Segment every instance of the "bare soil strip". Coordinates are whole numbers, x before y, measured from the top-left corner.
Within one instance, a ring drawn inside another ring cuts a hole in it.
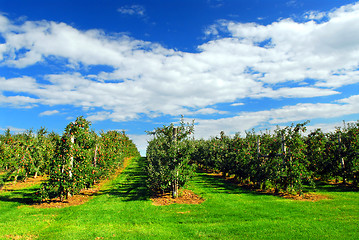
[[[0,192],[5,191],[10,191],[17,190],[30,187],[41,183],[42,182],[47,178],[43,176],[39,176],[36,178],[31,177],[26,180],[26,181],[8,182],[0,189]]]
[[[205,201],[205,200],[191,191],[192,190],[183,189],[182,191],[181,189],[179,196],[176,198],[172,198],[171,194],[165,194],[157,196],[151,198],[152,202],[153,205],[160,206],[174,204],[199,204]]]

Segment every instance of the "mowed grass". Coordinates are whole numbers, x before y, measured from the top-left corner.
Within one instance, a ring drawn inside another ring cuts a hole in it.
[[[289,200],[274,196],[262,194],[243,189],[229,183],[220,178],[202,173],[198,174],[187,187],[207,200],[199,205],[176,204],[165,206],[153,206],[145,185],[145,177],[141,169],[142,159],[134,159],[121,175],[103,188],[97,195],[83,205],[51,209],[37,209],[28,205],[31,201],[31,193],[36,190],[36,186],[32,188],[0,193],[0,239],[196,239],[200,238],[205,239],[359,239],[359,192],[345,190],[339,187],[327,185],[319,186],[318,193],[327,195],[329,199],[316,202]]]

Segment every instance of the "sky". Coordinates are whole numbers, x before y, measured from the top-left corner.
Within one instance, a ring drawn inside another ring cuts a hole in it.
[[[145,131],[178,122],[182,114],[187,122],[195,121],[195,137],[205,139],[218,135],[222,130],[228,135],[253,129],[259,131],[309,121],[308,130],[320,128],[325,132],[332,131],[345,122],[359,121],[359,2],[347,0],[226,0],[137,0],[97,0],[0,0],[0,133],[9,128],[15,133],[44,126],[49,130],[62,134],[67,124],[81,116],[92,122],[92,127],[95,131],[124,130],[144,155],[149,137]]]

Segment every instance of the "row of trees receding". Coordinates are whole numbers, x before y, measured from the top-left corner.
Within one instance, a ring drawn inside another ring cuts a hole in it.
[[[244,137],[237,133],[234,137],[226,136],[222,131],[219,137],[213,137],[207,140],[195,140],[189,136],[193,129],[193,125],[182,123],[178,128],[181,138],[174,138],[174,125],[166,126],[156,129],[153,133],[155,137],[149,142],[147,150],[147,159],[148,185],[153,191],[158,192],[174,191],[173,183],[178,180],[181,187],[193,173],[194,165],[208,170],[221,172],[224,176],[231,175],[243,183],[252,184],[259,188],[274,188],[277,192],[281,191],[302,193],[304,184],[314,186],[314,180],[341,180],[357,186],[359,181],[359,122],[346,125],[342,128],[337,128],[335,132],[324,133],[319,129],[306,134],[306,126],[307,122],[278,129],[273,132],[257,133],[253,131],[246,132]]]
[[[46,175],[47,180],[42,184],[41,189],[37,194],[39,200],[44,200],[59,197],[61,201],[71,195],[77,194],[80,190],[90,187],[100,180],[109,176],[121,166],[125,158],[130,157],[139,156],[139,153],[134,143],[128,138],[124,132],[112,131],[102,132],[98,136],[90,127],[91,123],[82,117],[78,117],[75,121],[67,125],[62,136],[53,132],[48,133],[46,129],[42,128],[35,133],[31,130],[20,134],[11,135],[9,130],[5,131],[5,135],[0,135],[0,170],[4,172],[1,179],[0,188],[4,183],[4,181],[14,181],[21,180],[25,181],[30,176]]]

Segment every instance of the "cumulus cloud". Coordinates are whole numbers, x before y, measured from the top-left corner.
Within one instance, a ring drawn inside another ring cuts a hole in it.
[[[206,138],[218,135],[221,131],[225,131],[226,134],[233,134],[237,132],[243,133],[256,127],[269,128],[274,125],[291,124],[292,122],[305,121],[309,119],[318,119],[322,118],[329,119],[354,114],[359,114],[359,95],[355,95],[348,98],[341,99],[333,103],[310,103],[302,104],[304,103],[261,111],[243,112],[236,116],[216,119],[196,119],[197,124],[195,134],[196,138]],[[334,123],[332,124],[320,124],[311,126],[310,129],[321,128],[324,130],[332,130],[336,126],[340,126],[343,124]]]
[[[26,96],[8,96],[0,95],[0,106],[9,106],[17,108],[31,108],[35,106],[37,106],[36,103],[40,102],[36,99]]]
[[[270,83],[276,83],[289,80],[298,81],[302,81],[307,78],[313,78],[324,81],[339,72],[344,75],[352,73],[354,69],[358,70],[358,61],[359,35],[358,31],[359,25],[359,4],[354,4],[343,7],[330,13],[328,21],[319,23],[312,21],[302,23],[298,23],[291,19],[284,19],[266,26],[253,23],[240,23],[228,21],[222,21],[215,25],[218,27],[211,26],[219,33],[225,30],[243,45],[248,47],[248,51],[257,52],[254,56],[259,56],[261,60],[251,64],[253,70],[263,74],[262,81]],[[218,46],[220,42],[227,41],[227,39],[218,39],[214,45]]]
[[[49,111],[45,111],[39,114],[39,116],[48,116],[57,114],[60,112],[57,110],[47,110]]]
[[[0,33],[4,40],[0,47],[0,64],[7,67],[24,68],[39,63],[49,67],[55,61],[62,63],[63,72],[33,77],[24,76],[15,78],[0,76],[0,102],[19,106],[41,104],[50,106],[63,105],[77,106],[88,112],[89,118],[95,121],[110,119],[114,121],[125,121],[138,118],[143,114],[151,117],[165,115],[179,115],[226,114],[227,112],[212,106],[221,103],[237,103],[249,98],[310,98],[340,95],[340,87],[359,83],[359,4],[352,4],[328,12],[326,21],[312,21],[319,18],[321,13],[308,13],[306,22],[296,22],[291,19],[283,19],[268,25],[222,21],[209,27],[207,33],[216,37],[198,46],[198,53],[189,53],[165,48],[158,44],[134,39],[124,35],[110,35],[100,30],[79,30],[67,24],[48,21],[27,21],[20,24],[13,24],[8,18],[0,15]],[[318,103],[287,106],[274,110],[250,113],[234,117],[231,122],[235,123],[239,121],[243,128],[253,126],[267,120],[276,123],[298,119],[300,114],[308,119],[319,113],[324,117],[329,116],[329,108],[336,109],[353,104],[338,102],[336,103]],[[145,10],[138,6],[134,5],[120,8],[120,13],[143,15]],[[90,68],[94,66],[107,66],[111,68],[97,73],[87,74],[83,67]],[[202,126],[214,123],[202,120]],[[11,96],[4,94],[5,90],[12,92]],[[343,113],[354,111],[348,108]],[[224,30],[227,37],[221,36]],[[73,69],[67,65],[78,66]],[[280,116],[275,118],[274,112]]]

